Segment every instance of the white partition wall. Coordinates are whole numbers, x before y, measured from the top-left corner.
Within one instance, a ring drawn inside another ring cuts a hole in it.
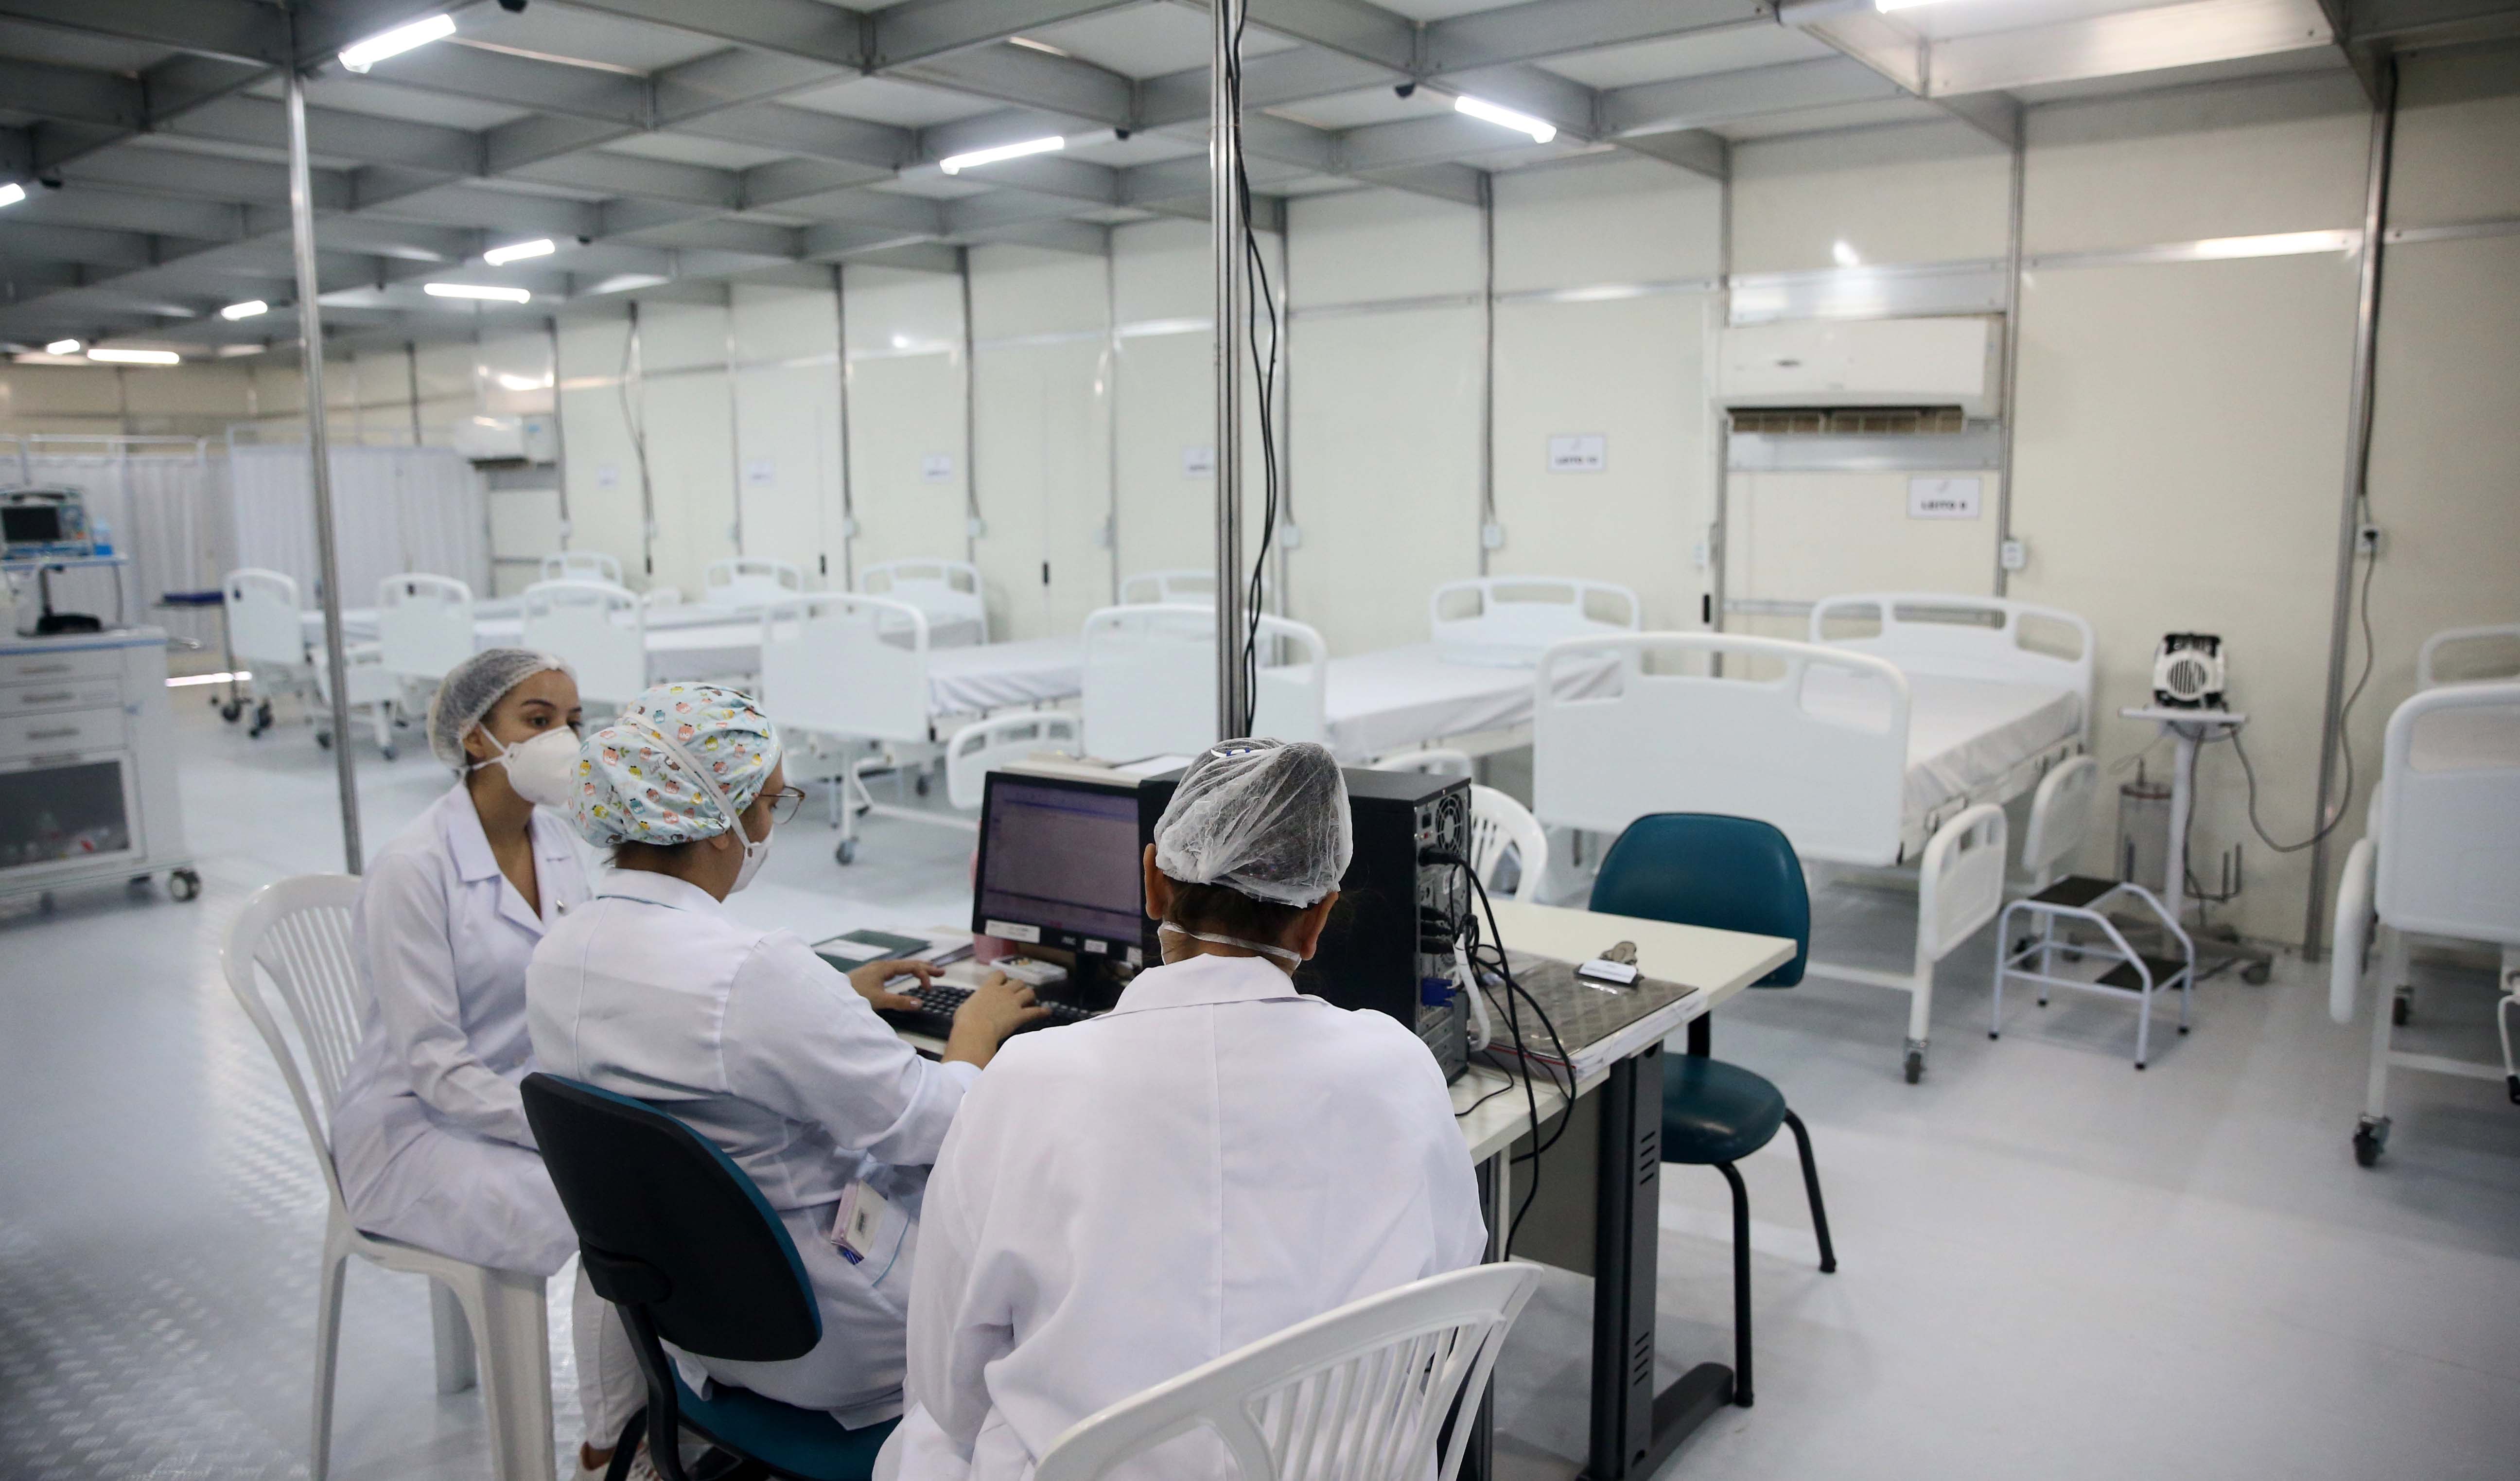
[[[480,478],[472,466],[449,450],[436,448],[365,448],[336,445],[331,460],[337,506],[337,550],[344,606],[372,598],[381,579],[409,570],[451,576],[478,590],[488,584]],[[316,601],[317,569],[311,511],[310,471],[304,447],[284,445],[239,446],[229,454],[237,565],[278,570],[294,578],[308,603]]]
[[[837,317],[828,270],[805,267],[793,283],[734,285],[730,292],[735,356],[733,462],[745,556],[782,561],[801,567],[810,587],[841,588],[845,572],[838,406]]]
[[[1020,247],[976,247],[971,254],[977,397],[982,413],[975,426],[979,486],[987,531],[974,548],[989,598],[992,634],[1006,641],[1074,633],[1087,613],[1111,602],[1111,553],[1102,536],[1110,502],[1105,263],[1102,257]]]
[[[855,550],[856,564],[919,557],[965,559],[967,549],[965,427],[960,297],[952,275],[853,267],[847,272],[851,417],[850,461],[860,533]]]

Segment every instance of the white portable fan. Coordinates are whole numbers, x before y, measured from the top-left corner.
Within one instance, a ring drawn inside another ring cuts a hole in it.
[[[2163,707],[2223,709],[2227,668],[2219,636],[2190,633],[2166,634],[2156,651],[2153,669],[2154,699]]]

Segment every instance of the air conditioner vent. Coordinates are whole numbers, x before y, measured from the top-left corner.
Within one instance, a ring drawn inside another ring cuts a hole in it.
[[[1958,433],[1967,429],[1967,421],[1959,405],[1909,407],[1832,407],[1734,409],[1731,414],[1730,428],[1735,434],[1780,435],[1813,434],[1922,435]]]

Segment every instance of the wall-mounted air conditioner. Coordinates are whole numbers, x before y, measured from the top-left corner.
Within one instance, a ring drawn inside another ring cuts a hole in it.
[[[1720,333],[1718,397],[1727,408],[1958,407],[1967,419],[1993,419],[2002,411],[2002,319],[1986,315],[1926,318],[1779,322],[1730,327]]]
[[[472,462],[521,462],[545,464],[558,462],[559,450],[554,420],[548,415],[523,416],[475,416],[457,419],[452,427],[452,442],[458,454]]]

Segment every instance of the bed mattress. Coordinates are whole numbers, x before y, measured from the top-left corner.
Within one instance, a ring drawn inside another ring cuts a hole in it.
[[[1910,673],[1911,711],[1902,803],[1903,834],[1914,841],[1964,806],[1983,800],[2002,800],[1995,793],[2025,763],[2080,735],[2083,722],[2081,697],[2073,689]],[[1845,671],[1814,668],[1807,673],[1803,700],[1809,712],[1851,724],[1885,724],[1891,704],[1887,686]]]
[[[1444,649],[1430,642],[1329,659],[1325,684],[1325,707],[1329,746],[1342,762],[1353,764],[1450,738],[1513,727],[1531,721],[1534,705],[1535,669],[1449,659]],[[1560,694],[1573,698],[1598,692],[1613,669],[1614,659],[1568,668],[1559,681]]]

